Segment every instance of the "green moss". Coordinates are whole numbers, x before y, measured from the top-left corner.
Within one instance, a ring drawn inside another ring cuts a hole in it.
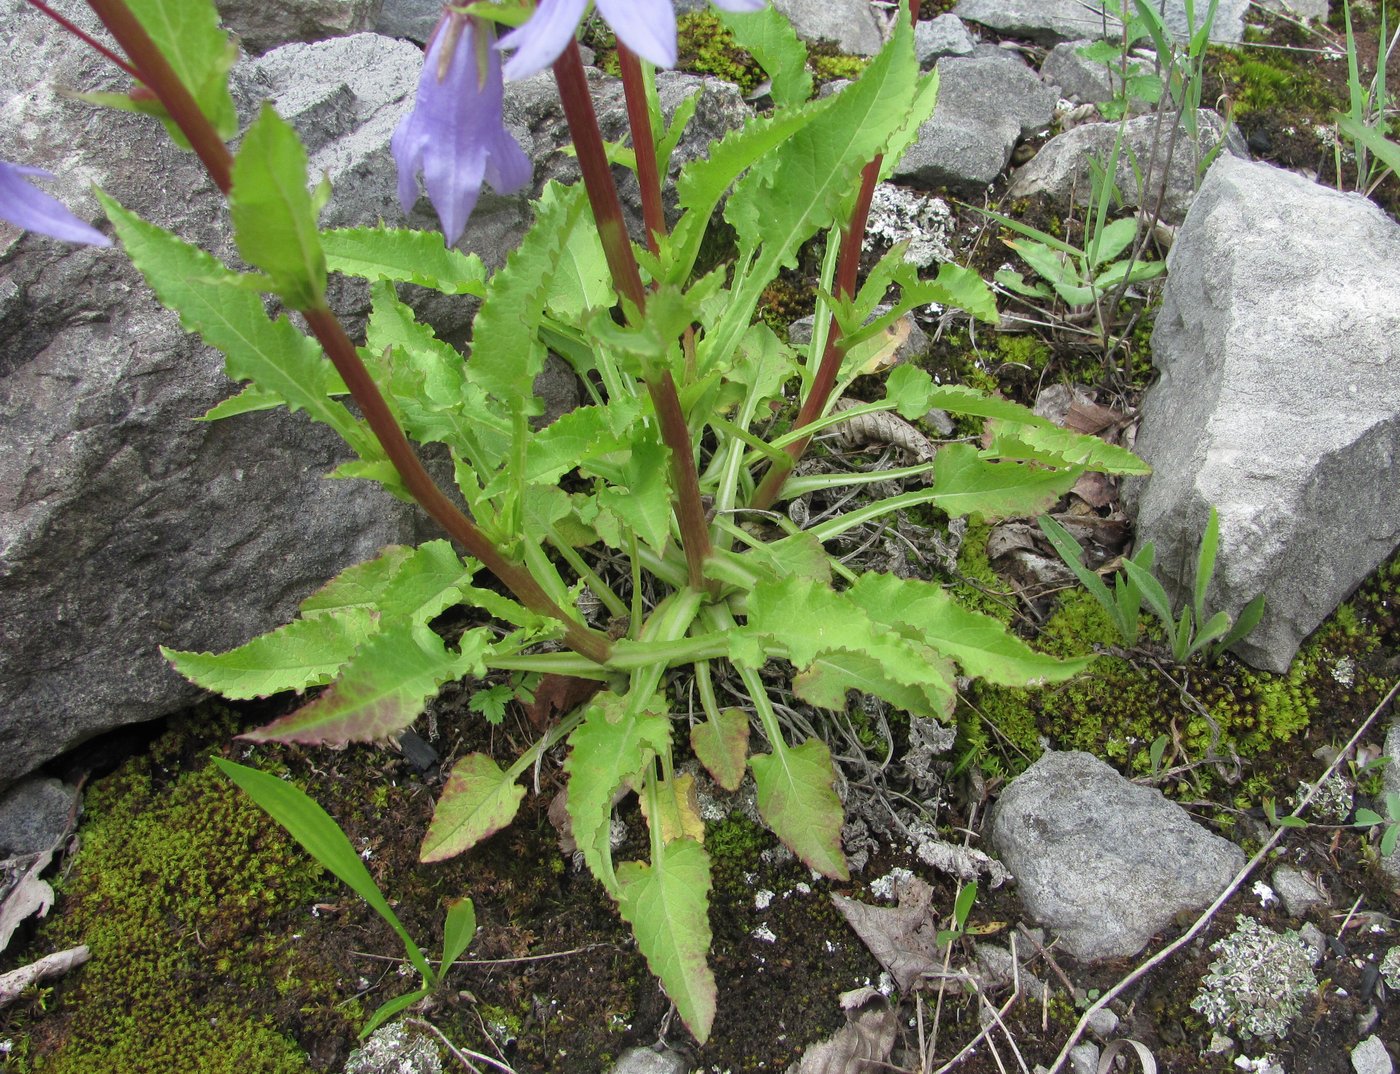
[[[861,75],[869,61],[863,58],[842,53],[834,46],[823,44],[809,46],[809,58],[808,65],[819,82],[823,83],[838,80],[855,80]]]
[[[732,34],[715,15],[707,10],[679,15],[677,22],[678,68],[698,74],[709,74],[734,83],[747,95],[753,93],[765,78],[763,70],[750,54],[738,47]]]
[[[1006,585],[992,568],[987,553],[987,544],[991,529],[990,525],[978,519],[969,519],[957,559],[959,576],[951,593],[964,606],[988,615],[1008,625],[1015,616],[1015,600]]]
[[[61,886],[60,910],[39,941],[57,947],[86,942],[92,960],[64,983],[53,1018],[62,1021],[62,1044],[34,1056],[32,1069],[40,1074],[141,1070],[153,1074],[290,1074],[308,1069],[301,1047],[276,1027],[308,1003],[329,1009],[339,992],[335,982],[307,984],[317,976],[301,957],[290,925],[277,919],[291,906],[297,914],[329,886],[320,870],[290,838],[211,766],[200,766],[162,787],[158,765],[138,759],[88,791],[79,852]]]
[[[1276,113],[1291,122],[1308,122],[1328,115],[1344,103],[1331,101],[1326,85],[1281,50],[1254,51],[1219,48],[1211,51],[1214,68],[1230,101],[1236,118],[1258,113]]]

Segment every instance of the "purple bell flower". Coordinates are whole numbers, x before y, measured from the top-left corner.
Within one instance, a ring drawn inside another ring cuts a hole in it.
[[[419,174],[450,247],[461,237],[485,180],[499,193],[514,193],[531,179],[531,162],[504,126],[502,117],[503,85],[500,55],[495,49],[494,30],[489,23],[447,10],[436,27],[429,44],[413,110],[399,124],[391,138],[391,151],[398,169],[398,195],[405,212],[410,212],[419,195]]]
[[[20,228],[67,242],[106,246],[111,245],[111,239],[75,216],[58,200],[40,190],[23,177],[34,176],[50,180],[56,176],[42,169],[18,165],[0,161],[0,219]]]
[[[587,7],[588,0],[540,0],[535,12],[527,22],[504,36],[496,46],[502,50],[516,50],[505,64],[505,75],[512,80],[525,78],[547,67],[561,54],[572,38]],[[677,61],[676,22],[671,0],[596,0],[598,11],[622,43],[639,56],[659,67],[674,67]],[[717,6],[732,12],[754,12],[763,8],[768,0],[710,0]]]

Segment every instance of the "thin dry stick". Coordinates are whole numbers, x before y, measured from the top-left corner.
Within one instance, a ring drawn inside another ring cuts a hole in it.
[[[1279,841],[1286,829],[1280,825],[1255,855],[1236,875],[1221,893],[1184,934],[1126,976],[1086,1010],[1046,1074],[1056,1074],[1066,1063],[1070,1050],[1079,1040],[1094,1015],[1149,971],[1162,963],[1201,932],[1217,912]],[[1400,691],[1400,680],[1397,680],[1343,748],[1339,751],[1320,777],[1310,785],[1308,791],[1290,816],[1299,817],[1316,795],[1320,784],[1330,776],[1353,749],[1381,712]]]
[[[485,1063],[507,1074],[517,1074],[512,1067],[489,1056],[456,1046],[434,1025],[424,1020],[409,1017],[402,1020],[408,1024],[429,1031],[437,1037],[455,1058],[468,1069],[479,1073],[479,1069],[469,1060],[473,1059]]]
[[[971,1041],[945,1064],[937,1070],[933,1074],[946,1074],[970,1054],[981,1041],[988,1036],[995,1022],[989,1022]],[[1019,997],[1019,991],[1014,991],[1007,1000],[996,1012],[999,1017],[1004,1016]]]

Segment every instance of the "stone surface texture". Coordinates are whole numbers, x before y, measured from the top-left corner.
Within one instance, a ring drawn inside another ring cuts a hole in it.
[[[1315,906],[1326,905],[1327,901],[1314,881],[1301,870],[1291,865],[1278,865],[1271,876],[1271,885],[1281,900],[1285,910],[1291,917],[1299,917]]]
[[[1396,720],[1389,729],[1384,744],[1384,754],[1389,759],[1383,770],[1383,789],[1386,794],[1400,794],[1400,720]],[[1388,875],[1400,883],[1400,845],[1395,852],[1382,859],[1382,866]]]
[[[976,47],[977,42],[965,25],[958,17],[950,13],[944,13],[931,20],[920,21],[915,25],[914,34],[915,53],[921,68],[926,69],[943,56],[965,56],[971,54]]]
[[[380,0],[217,0],[217,5],[226,27],[238,35],[244,48],[253,53],[261,53],[287,43],[316,41],[331,37],[359,33],[373,28],[379,16]]]
[[[36,778],[22,781],[0,795],[0,857],[39,853],[54,848],[70,830],[70,819],[75,820],[79,798],[77,788],[54,778]]]
[[[1212,166],[1168,256],[1169,274],[1151,345],[1162,379],[1147,392],[1136,451],[1154,467],[1154,476],[1128,490],[1137,504],[1138,540],[1156,543],[1159,579],[1189,587],[1198,543],[1212,504],[1220,514],[1219,555],[1207,605],[1234,614],[1260,592],[1268,601],[1261,625],[1234,650],[1257,667],[1284,672],[1302,640],[1400,545],[1400,503],[1392,484],[1400,444],[1400,226],[1360,195],[1337,193],[1289,172],[1225,155]]]
[[[374,29],[381,34],[409,39],[421,45],[426,43],[442,12],[442,0],[383,0]]]
[[[1016,171],[1008,192],[1014,198],[1044,193],[1067,207],[1072,194],[1077,205],[1087,205],[1091,191],[1091,161],[1106,165],[1118,134],[1119,124],[1092,121],[1052,137],[1028,163]],[[1184,126],[1178,131],[1178,140],[1168,168],[1162,197],[1161,218],[1171,224],[1182,222],[1196,190],[1197,163],[1219,144],[1226,125],[1218,114],[1204,108],[1198,112],[1199,145],[1194,147]],[[1131,118],[1123,127],[1123,141],[1114,179],[1127,207],[1151,206],[1161,189],[1162,164],[1155,164],[1149,172],[1157,123],[1155,116]],[[1232,126],[1226,134],[1223,152],[1247,158],[1247,149]],[[1138,179],[1138,172],[1159,177],[1146,183],[1146,198]],[[1158,156],[1165,161],[1165,139],[1158,139]]]
[[[693,1068],[683,1055],[669,1050],[655,1051],[649,1048],[635,1047],[622,1053],[609,1074],[687,1074]]]
[[[961,18],[1016,37],[1025,37],[1046,45],[1081,38],[1112,38],[1121,34],[1121,23],[1113,16],[1104,14],[1104,6],[1089,0],[961,0],[952,11]],[[1242,41],[1244,16],[1250,0],[1220,0],[1211,34],[1212,40],[1225,43]],[[1185,35],[1187,27],[1185,0],[1167,0],[1164,16],[1167,26],[1178,36]],[[1197,2],[1195,8],[1198,27],[1208,5]]]
[[[990,846],[1016,878],[1019,895],[1028,915],[1060,937],[1062,948],[1083,962],[1133,956],[1180,912],[1198,910],[1210,902],[1245,862],[1239,848],[1206,830],[1156,790],[1131,784],[1108,765],[1084,752],[1047,753],[1006,787],[990,815]]]
[[[155,718],[189,703],[198,693],[167,667],[156,646],[226,649],[290,618],[298,602],[342,568],[414,535],[411,511],[371,484],[322,480],[347,454],[336,436],[302,416],[273,410],[208,424],[193,420],[233,391],[218,354],[184,333],[174,315],[161,308],[120,249],[74,248],[0,226],[0,723],[0,787],[86,738],[122,724]],[[0,157],[46,167],[61,177],[50,189],[86,219],[101,220],[89,183],[96,183],[128,208],[227,259],[234,253],[222,201],[191,155],[174,149],[158,124],[146,117],[99,110],[60,94],[57,89],[118,89],[125,79],[19,0],[0,0],[0,17],[14,61],[0,70],[0,105],[13,120],[0,130]],[[337,188],[329,223],[398,219],[386,143],[422,60],[413,45],[370,35],[290,47],[292,63],[276,54],[237,66],[233,83],[245,122],[261,97],[276,96],[293,124],[313,136],[312,174],[326,169]]]
[[[1057,98],[1019,58],[994,50],[989,54],[944,58],[937,63],[941,83],[935,112],[894,170],[895,180],[928,187],[945,187],[964,196],[977,197],[1004,169],[1018,140],[1049,125]]]
[[[1355,1074],[1393,1074],[1394,1067],[1392,1058],[1385,1044],[1378,1035],[1373,1035],[1361,1041],[1351,1052],[1350,1061]]]
[[[1058,86],[1061,97],[1080,103],[1096,103],[1112,99],[1117,88],[1122,85],[1121,75],[1103,63],[1096,63],[1080,55],[1080,49],[1093,43],[1089,38],[1055,44],[1041,65],[1040,73],[1042,80],[1050,85]]]
[[[884,41],[880,25],[868,0],[773,0],[774,7],[788,17],[799,36],[810,43],[825,40],[834,43],[843,52],[854,55],[871,56],[879,51]]]
[[[427,1035],[413,1030],[400,1021],[378,1029],[358,1048],[351,1052],[344,1067],[344,1074],[441,1074],[443,1067],[437,1044]]]

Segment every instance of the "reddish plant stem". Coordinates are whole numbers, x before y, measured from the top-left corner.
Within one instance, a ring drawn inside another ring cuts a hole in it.
[[[327,307],[301,311],[312,331],[328,355],[409,492],[439,525],[485,566],[531,611],[557,619],[565,626],[565,643],[579,654],[600,663],[607,661],[612,646],[609,638],[570,619],[526,570],[508,560],[436,485],[416,455],[336,316]],[[88,0],[89,4],[134,64],[138,79],[151,89],[183,132],[216,185],[227,196],[231,188],[232,156],[193,98],[123,0]]]
[[[136,77],[155,94],[171,118],[185,135],[214,183],[226,197],[231,188],[232,155],[166,59],[123,0],[88,0],[88,4],[121,47],[137,73]]]
[[[627,232],[616,187],[611,173],[577,44],[572,41],[552,67],[590,203],[616,288],[641,316],[645,310],[646,294]],[[691,438],[673,378],[668,370],[644,379],[659,421],[663,441],[669,450],[672,485],[691,587],[705,588],[703,567],[711,549]],[[634,149],[639,163],[649,156],[655,173],[655,149],[648,119],[641,135],[633,128]],[[633,111],[634,93],[628,93],[629,120]],[[647,106],[643,95],[639,105],[645,117]],[[639,66],[637,92],[641,92]],[[660,204],[658,178],[657,208]]]
[[[140,77],[136,69],[125,59],[105,46],[68,19],[51,8],[40,0],[25,0],[30,4],[73,36],[82,41],[139,82]]]
[[[640,189],[648,249],[653,253],[659,252],[658,237],[665,234],[666,227],[662,203],[662,193],[649,107],[646,97],[644,77],[640,59],[620,41],[618,49],[626,105],[636,161],[636,172]]]

